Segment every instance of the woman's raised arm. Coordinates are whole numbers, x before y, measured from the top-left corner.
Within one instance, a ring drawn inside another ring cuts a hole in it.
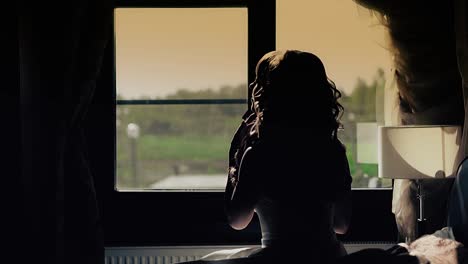
[[[244,229],[250,222],[253,217],[255,206],[258,200],[259,196],[260,183],[259,182],[259,175],[256,174],[258,163],[253,150],[252,147],[248,147],[244,154],[240,166],[237,181],[233,184],[228,180],[225,194],[226,198],[226,212],[228,221],[232,228],[239,230]]]
[[[334,222],[333,227],[335,232],[339,234],[345,234],[349,227],[351,221],[352,209],[352,199],[351,184],[352,180],[349,167],[348,161],[345,153],[343,153],[343,159],[341,167],[342,169],[341,174],[344,180],[344,187],[339,194],[337,199],[334,205]]]

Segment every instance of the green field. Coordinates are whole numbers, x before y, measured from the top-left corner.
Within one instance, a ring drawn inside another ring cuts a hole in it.
[[[208,137],[198,136],[173,136],[163,135],[159,136],[153,135],[145,135],[138,139],[137,145],[138,173],[140,183],[139,187],[143,187],[165,177],[179,173],[182,174],[223,174],[227,172],[229,142],[231,138],[227,136],[212,136]],[[367,187],[369,178],[373,177],[377,177],[379,167],[375,164],[358,164],[348,146],[347,155],[351,173],[353,176],[353,187]],[[125,140],[120,140],[118,147],[117,167],[119,182],[124,186],[131,186],[133,179],[129,154],[130,143],[125,144]],[[388,187],[389,182],[384,182]]]

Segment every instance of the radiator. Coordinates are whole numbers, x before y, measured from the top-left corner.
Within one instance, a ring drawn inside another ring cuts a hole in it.
[[[184,246],[162,247],[106,247],[105,252],[105,264],[169,264],[188,261],[198,260],[203,256],[215,251],[225,249],[232,249],[242,247],[250,247],[243,244],[242,246]],[[345,247],[349,254],[366,248],[376,248],[387,249],[395,244],[394,243],[388,242],[357,242],[355,243],[345,243]]]
[[[171,247],[106,247],[105,252],[105,264],[169,264],[181,262],[197,260],[210,253],[218,250],[239,248],[240,247],[250,247],[248,246],[176,246]]]

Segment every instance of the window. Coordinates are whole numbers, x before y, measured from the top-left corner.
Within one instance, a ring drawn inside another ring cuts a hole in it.
[[[116,184],[119,189],[211,190],[224,190],[229,142],[246,108],[247,90],[248,40],[247,8],[228,8],[119,8],[115,10],[116,74],[117,106],[116,112],[117,140]],[[288,1],[276,0],[276,49],[297,49],[310,51],[318,55],[324,62],[328,74],[342,93],[341,102],[346,109],[342,119],[344,129],[339,135],[347,147],[347,153],[353,180],[353,188],[391,187],[391,181],[378,179],[377,150],[377,124],[383,124],[383,91],[386,77],[384,69],[389,69],[390,60],[384,48],[383,27],[377,24],[371,25],[371,15],[364,9],[359,9],[355,3],[336,0],[324,0],[320,3],[303,0]]]
[[[276,0],[277,13],[276,26],[276,49],[294,49],[310,51],[322,59],[329,77],[342,93],[341,103],[346,110],[341,120],[344,128],[339,136],[347,148],[347,154],[353,181],[352,188],[385,187],[391,187],[391,179],[378,179],[377,148],[377,125],[384,125],[383,116],[384,109],[383,93],[386,77],[386,70],[390,69],[390,55],[385,51],[384,28],[368,10],[361,8],[353,1],[330,0],[313,1],[303,0]]]

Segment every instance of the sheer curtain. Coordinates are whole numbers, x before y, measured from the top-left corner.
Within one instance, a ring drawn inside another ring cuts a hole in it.
[[[105,47],[110,37],[112,21],[112,3],[108,0],[74,0],[70,1],[21,1],[17,2],[18,12],[18,63],[19,79],[18,90],[20,126],[19,131],[21,172],[19,193],[22,203],[21,231],[23,247],[27,247],[28,253],[21,257],[34,262],[38,261],[46,263],[104,263],[104,253],[102,231],[93,180],[93,176],[88,167],[85,146],[86,141],[82,133],[82,122],[95,88]]]
[[[368,8],[380,14],[382,23],[387,26],[391,52],[393,53],[394,76],[396,88],[395,94],[398,113],[398,117],[392,125],[456,125],[463,124],[464,119],[462,78],[459,70],[461,50],[466,50],[466,42],[462,43],[459,35],[464,35],[466,40],[466,29],[462,29],[462,15],[459,6],[464,4],[464,0],[430,2],[395,0],[386,0],[382,1],[372,0],[354,0],[359,4]],[[395,216],[401,240],[408,239],[412,241],[415,237],[415,232],[417,213],[416,186],[413,180],[394,180],[393,202],[392,209]],[[447,197],[453,181],[424,180],[423,185],[426,195],[425,214],[428,220],[426,232],[432,233],[446,224]]]

